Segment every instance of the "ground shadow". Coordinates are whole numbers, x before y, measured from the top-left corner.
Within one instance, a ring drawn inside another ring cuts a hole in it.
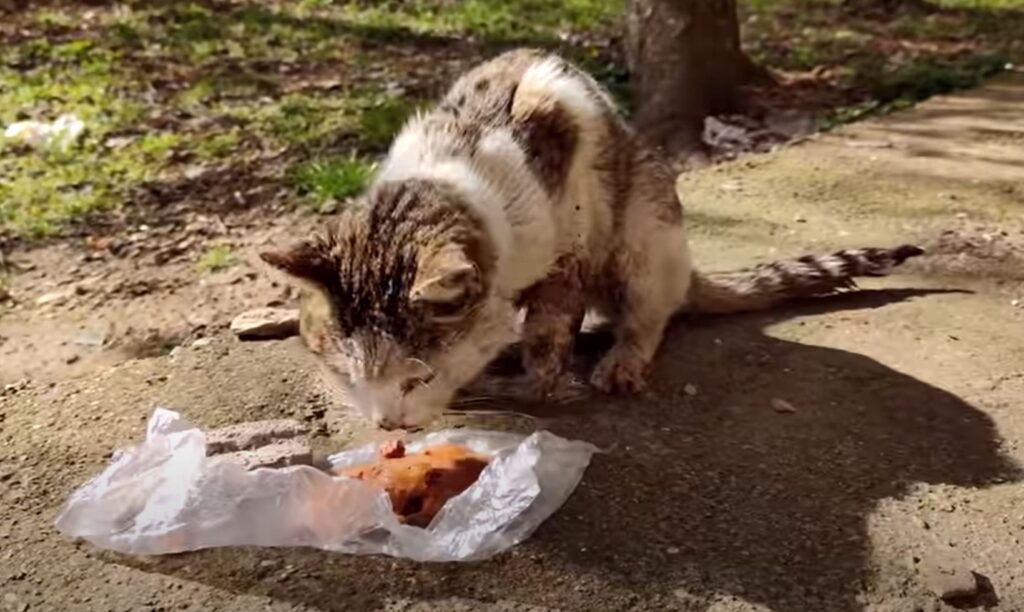
[[[873,308],[923,292],[862,292],[798,306],[780,313],[688,321],[670,333],[656,367],[654,396],[626,400],[598,399],[588,404],[589,412],[554,416],[547,424],[554,432],[616,449],[595,458],[580,487],[564,507],[527,542],[489,562],[470,565],[424,565],[385,558],[350,557],[311,550],[226,549],[174,556],[146,562],[118,557],[118,562],[239,592],[259,594],[323,610],[372,610],[392,599],[430,600],[459,597],[488,602],[509,601],[575,610],[621,610],[641,604],[662,609],[704,609],[707,598],[724,593],[783,612],[860,610],[857,598],[867,577],[869,539],[864,521],[882,499],[900,496],[912,482],[979,486],[1020,477],[1020,469],[999,453],[999,436],[988,416],[951,394],[858,354],[771,338],[763,327],[784,318],[825,310]],[[772,398],[786,399],[797,412],[783,415],[770,408]]]

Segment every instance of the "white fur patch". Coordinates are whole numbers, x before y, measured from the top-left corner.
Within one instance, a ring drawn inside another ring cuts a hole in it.
[[[614,110],[609,101],[593,93],[601,89],[590,84],[587,77],[557,57],[550,57],[531,66],[525,73],[517,90],[512,109],[513,116],[528,117],[535,109],[544,110],[558,105],[572,117],[578,130],[578,145],[564,186],[560,194],[562,201],[554,206],[558,216],[555,221],[558,231],[557,252],[586,252],[595,265],[600,265],[610,244],[612,221],[610,195],[593,167],[598,154],[598,144],[608,137],[608,111]]]
[[[580,127],[584,132],[591,122],[596,122],[602,119],[606,110],[602,104],[595,100],[587,83],[573,71],[569,71],[564,61],[556,57],[550,57],[529,67],[524,74],[516,91],[511,113],[515,116],[524,117],[535,109],[543,110],[556,104],[562,104],[572,117],[581,123]]]

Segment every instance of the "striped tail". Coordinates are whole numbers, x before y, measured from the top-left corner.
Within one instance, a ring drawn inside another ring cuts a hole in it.
[[[752,268],[722,273],[693,273],[686,311],[719,314],[766,309],[786,300],[827,295],[856,287],[855,277],[886,276],[906,260],[924,253],[924,249],[911,245],[904,245],[892,249],[872,248],[844,250],[828,255],[812,255],[760,265]]]

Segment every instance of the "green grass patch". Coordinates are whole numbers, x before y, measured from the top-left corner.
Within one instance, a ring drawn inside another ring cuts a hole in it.
[[[237,128],[233,128],[225,132],[201,136],[196,139],[192,145],[192,149],[200,159],[207,160],[215,160],[229,156],[234,150],[238,148],[241,142],[241,131]]]
[[[374,165],[356,156],[352,155],[347,157],[329,157],[308,162],[301,164],[291,172],[292,183],[299,192],[309,197],[315,207],[328,213],[341,201],[358,195],[365,190],[372,178],[375,169]]]
[[[361,143],[364,147],[373,150],[382,150],[386,149],[408,119],[416,111],[416,105],[403,98],[379,96],[370,99],[359,114],[358,136]]]
[[[343,18],[351,23],[385,31],[401,28],[424,34],[452,36],[471,36],[490,42],[500,43],[517,42],[555,43],[564,35],[571,32],[616,28],[626,5],[620,0],[519,0],[504,2],[489,0],[463,0],[454,3],[441,0],[413,0],[399,3],[371,2],[330,3],[318,2],[321,7],[326,4],[342,8]]]
[[[63,223],[114,206],[116,193],[126,180],[136,180],[148,174],[147,162],[167,151],[177,139],[172,135],[151,135],[135,140],[131,148],[109,151],[104,145],[107,134],[136,123],[143,114],[143,107],[124,92],[113,68],[117,56],[111,52],[77,41],[50,48],[48,58],[40,58],[34,45],[6,50],[0,68],[0,122],[4,125],[27,117],[50,122],[60,114],[73,113],[85,122],[86,131],[77,145],[64,152],[37,151],[9,142],[0,142],[0,226],[19,235],[41,236],[54,233]],[[41,62],[34,68],[23,70],[10,67],[21,62]]]
[[[194,163],[225,165],[252,161],[258,151],[281,151],[281,163],[294,167],[283,179],[321,208],[361,192],[373,171],[369,161],[384,152],[420,100],[388,95],[370,85],[384,79],[402,84],[404,55],[389,56],[391,45],[418,45],[418,36],[457,36],[479,41],[527,41],[558,47],[567,34],[613,27],[623,6],[619,0],[516,0],[512,2],[421,0],[407,2],[303,0],[292,3],[249,3],[216,10],[200,0],[174,3],[127,2],[115,7],[54,6],[29,8],[15,17],[29,34],[0,49],[0,125],[27,118],[49,121],[66,112],[84,120],[87,131],[76,147],[65,154],[44,153],[0,141],[0,231],[28,237],[57,234],[69,223],[122,206],[135,186],[149,181],[176,180]],[[337,65],[340,86],[319,89],[316,84],[324,65]],[[303,73],[309,69],[312,86],[302,86]],[[623,75],[608,71],[611,78],[623,81]],[[394,73],[380,75],[381,65]]]
[[[297,152],[316,152],[337,147],[356,138],[359,102],[345,93],[324,96],[296,93],[282,96],[276,99],[265,99],[234,101],[213,104],[209,108],[210,112],[228,117],[237,122],[240,130],[266,142],[269,147],[284,147]]]
[[[979,85],[984,79],[1002,71],[1007,63],[1007,59],[997,56],[975,56],[957,62],[926,59],[909,64],[890,74],[876,78],[872,99],[861,103],[832,110],[823,117],[820,127],[827,130],[872,116],[907,108],[927,98]]]
[[[88,127],[79,145],[65,154],[48,154],[0,142],[0,232],[30,236],[54,234],[71,221],[120,207],[140,182],[181,179],[187,165],[256,167],[263,163],[291,168],[278,180],[275,167],[268,174],[323,211],[363,190],[373,172],[370,161],[383,153],[421,99],[385,94],[384,82],[406,86],[415,73],[414,92],[443,90],[448,71],[439,69],[433,83],[429,74],[435,53],[447,62],[462,48],[470,49],[465,58],[491,55],[510,45],[527,44],[561,50],[589,70],[628,111],[633,105],[627,75],[612,39],[621,34],[624,0],[310,0],[234,3],[216,7],[201,0],[167,3],[129,0],[114,7],[67,4],[28,8],[13,17],[12,30],[26,33],[0,48],[0,124],[22,119],[52,120],[64,113],[75,113]],[[827,105],[846,104],[824,118],[827,127],[911,104],[928,96],[971,86],[998,70],[1006,57],[1020,62],[1024,4],[1018,0],[935,0],[940,6],[966,10],[903,11],[885,20],[843,11],[838,0],[742,0],[744,47],[758,61],[777,69],[824,74]],[[461,38],[469,44],[449,45],[438,38]]]
[[[214,273],[231,267],[235,262],[233,253],[229,247],[223,245],[219,245],[210,248],[202,255],[197,263],[197,269],[202,273]]]
[[[980,55],[966,58],[958,61],[938,60],[926,58],[912,62],[880,81],[875,90],[875,95],[882,104],[898,101],[917,102],[932,96],[976,86],[986,78],[1002,71],[1008,61],[1006,57],[991,55]]]

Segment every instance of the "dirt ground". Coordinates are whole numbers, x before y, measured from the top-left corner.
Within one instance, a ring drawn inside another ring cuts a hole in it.
[[[978,90],[932,100],[913,110],[846,128],[767,156],[750,157],[681,179],[699,263],[715,269],[833,247],[918,241],[931,253],[892,278],[865,283],[866,291],[749,316],[681,321],[668,337],[655,369],[651,394],[631,399],[594,398],[573,407],[536,409],[536,419],[488,416],[483,425],[524,430],[539,427],[615,449],[596,458],[570,501],[527,542],[489,562],[470,565],[425,565],[386,558],[351,557],[312,550],[226,549],[154,559],[121,557],[65,540],[50,526],[66,495],[103,467],[113,449],[136,441],[152,408],[168,405],[208,428],[246,419],[294,416],[322,424],[321,447],[337,448],[371,434],[357,421],[334,410],[295,340],[240,344],[224,326],[242,308],[290,302],[292,293],[263,276],[251,257],[257,247],[316,222],[316,217],[193,218],[195,233],[216,237],[249,256],[226,271],[201,276],[191,263],[155,254],[175,247],[142,227],[122,258],[109,248],[70,241],[13,254],[19,272],[10,289],[19,302],[0,317],[0,496],[0,604],[11,610],[510,610],[897,611],[956,609],[933,594],[922,568],[939,555],[951,555],[982,584],[978,596],[955,602],[955,607],[1024,610],[1024,286],[1024,73],[1010,73]],[[774,411],[773,400],[786,400],[796,412]]]

